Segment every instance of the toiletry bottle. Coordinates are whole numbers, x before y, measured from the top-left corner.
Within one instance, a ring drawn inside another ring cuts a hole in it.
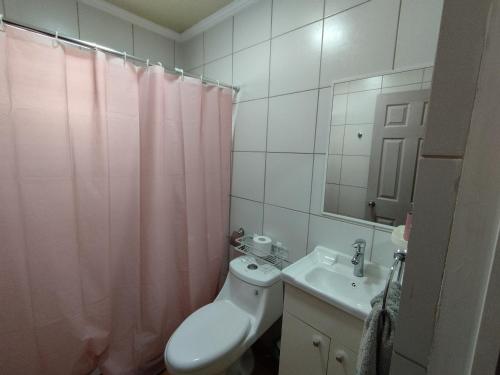
[[[404,231],[403,238],[406,242],[409,239],[412,226],[413,214],[413,202],[411,205],[411,210],[407,213],[406,218]]]

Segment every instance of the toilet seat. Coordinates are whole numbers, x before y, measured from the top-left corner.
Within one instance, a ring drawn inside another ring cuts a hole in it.
[[[178,328],[171,337],[166,347],[165,356],[167,361],[174,371],[181,372],[188,372],[202,368],[224,356],[230,355],[246,337],[250,327],[250,320],[248,315],[228,300],[216,301],[201,308],[188,317]]]

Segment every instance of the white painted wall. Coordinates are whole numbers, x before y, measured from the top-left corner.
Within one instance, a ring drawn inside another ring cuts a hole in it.
[[[32,25],[59,32],[63,35],[82,39],[132,54],[145,59],[150,58],[152,63],[161,62],[165,67],[174,68],[174,41],[144,28],[78,1],[74,0],[0,0],[0,11],[6,18]]]
[[[498,72],[500,57],[500,2],[495,1],[489,21],[489,28],[482,58],[477,91],[471,122],[463,168],[457,200],[443,280],[432,351],[429,359],[428,374],[471,374],[474,365],[474,374],[486,375],[495,373],[500,347],[500,307],[498,290],[500,273],[499,233],[500,225],[500,171],[498,167],[500,160],[500,109],[498,105],[500,94],[500,78]],[[494,267],[495,255],[498,259]],[[448,361],[453,355],[454,361]]]
[[[281,241],[289,248],[292,261],[298,259],[320,244],[351,253],[351,245],[356,238],[363,237],[368,242],[367,252],[373,260],[386,264],[391,261],[394,249],[387,230],[377,229],[369,223],[361,225],[321,215],[325,152],[328,144],[331,107],[331,82],[339,79],[399,69],[433,65],[442,4],[441,0],[261,0],[181,45],[179,64],[191,72],[240,86],[241,90],[236,99],[232,190],[231,229],[243,227],[250,233],[264,233]]]
[[[498,92],[498,54],[489,76],[478,86],[481,62],[485,59],[484,48],[490,5],[498,0],[445,0],[434,74],[431,99],[427,122],[427,129],[417,179],[415,205],[416,209],[401,300],[399,320],[395,341],[395,362],[391,375],[410,374],[468,375],[477,327],[477,317],[480,313],[488,273],[498,232],[498,167],[498,129],[497,106]],[[473,111],[479,102],[479,115],[474,119]],[[497,90],[490,97],[484,87]],[[490,43],[496,47],[498,43],[492,38]],[[498,328],[494,334],[498,343]],[[478,371],[482,375],[493,373]]]

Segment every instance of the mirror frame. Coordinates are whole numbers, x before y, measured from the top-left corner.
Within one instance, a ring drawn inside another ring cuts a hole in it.
[[[335,93],[335,85],[352,81],[393,74],[422,69],[433,68],[434,64],[424,64],[421,65],[398,69],[393,69],[384,71],[365,74],[344,78],[334,81],[328,86],[331,90],[330,111],[330,115],[328,135],[328,144],[326,148],[326,152],[322,154],[325,158],[324,163],[322,183],[321,202],[322,202],[321,211],[321,215],[324,217],[328,217],[358,225],[376,227],[386,231],[389,230],[391,231],[396,227],[363,219],[343,215],[324,211],[325,203],[326,177],[327,172],[330,141],[332,127],[331,122],[333,115],[333,101]],[[432,80],[431,82],[431,91],[432,89]]]

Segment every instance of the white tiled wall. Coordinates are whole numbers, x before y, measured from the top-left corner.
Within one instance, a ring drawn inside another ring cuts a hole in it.
[[[160,62],[166,67],[174,67],[174,41],[160,35],[75,0],[0,0],[0,12],[7,18],[31,25],[54,31],[58,31],[63,35],[79,38],[138,56],[146,59],[150,58],[151,62]]]
[[[4,15],[8,18],[15,20],[22,21],[29,24],[53,30],[55,29],[60,31],[60,33],[73,37],[78,37],[79,33],[78,28],[77,5],[76,0],[4,0]]]
[[[342,78],[388,70],[392,68],[393,64],[394,47],[398,28],[398,14],[400,0],[372,0],[326,19],[325,18],[324,30],[321,79],[321,85],[325,86]]]
[[[150,58],[151,63],[161,62],[165,66],[171,68],[174,66],[174,59],[173,59],[175,52],[174,46],[175,42],[160,35],[138,26],[133,25],[133,38],[134,55],[141,57]]]
[[[270,81],[270,96],[316,88],[318,87],[318,79],[320,71],[321,42],[322,34],[322,20],[312,24],[276,37],[272,39],[271,46]]]
[[[387,264],[393,255],[388,232],[374,228],[371,224],[361,225],[322,216],[321,187],[324,182],[324,154],[328,146],[332,96],[331,83],[335,80],[391,70],[395,65],[413,67],[426,62],[432,66],[442,0],[415,1],[411,0],[261,0],[181,46],[184,67],[213,78],[240,86],[241,90],[235,99],[234,116],[234,150],[231,223],[233,229],[243,226],[249,232],[263,232],[279,240],[289,248],[292,261],[298,259],[318,244],[330,246],[342,251],[351,252],[351,243],[358,238],[366,238],[373,260]],[[375,104],[374,95],[366,90],[382,88],[382,80],[382,78],[360,81],[350,89],[358,93],[359,100],[350,103],[363,109],[348,119],[354,124],[367,125],[374,121],[366,119]],[[359,154],[359,143],[343,142],[336,146],[345,148],[344,152],[354,159],[367,156]],[[335,112],[334,124],[344,131],[347,116]],[[347,108],[349,89],[346,85],[342,104],[336,100],[336,106]],[[346,204],[355,200],[359,190],[342,193],[347,197]],[[395,84],[405,86],[404,77],[393,77],[389,89]],[[412,29],[418,27],[427,30],[417,34],[416,40],[409,39]],[[398,15],[411,9],[416,18]],[[399,30],[406,36],[399,41]],[[232,75],[227,71],[232,60]],[[348,129],[347,136],[352,137],[352,129]],[[343,93],[340,85],[335,94]],[[411,48],[414,43],[418,51]]]
[[[313,153],[314,149],[314,133],[317,109],[317,91],[304,91],[297,93],[284,95],[270,98],[269,103],[268,138],[267,139],[267,150],[271,152],[284,152]]]
[[[443,0],[420,0],[417,2],[413,0],[403,0],[401,5],[400,22],[400,26],[398,33],[397,46],[395,60],[395,67],[400,68],[418,65],[433,65],[436,45],[432,43],[429,45],[427,41],[431,40],[436,41],[438,36],[441,12],[443,4]]]
[[[92,41],[105,46],[109,46],[117,50],[133,54],[133,38],[129,37],[133,35],[132,30],[132,24],[84,4],[78,4],[78,10],[80,33],[80,37],[85,40]]]

